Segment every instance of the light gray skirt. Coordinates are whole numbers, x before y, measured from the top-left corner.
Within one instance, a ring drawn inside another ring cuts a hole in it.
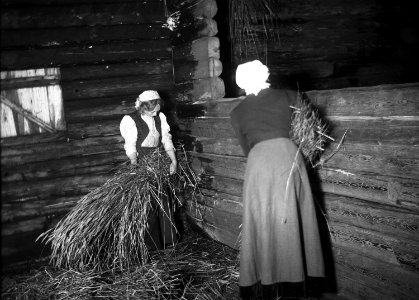
[[[306,169],[301,154],[296,155],[297,151],[296,145],[289,138],[278,138],[260,142],[253,147],[249,154],[246,167],[243,195],[243,215],[240,257],[240,286],[250,286],[258,282],[265,285],[281,282],[300,282],[305,280],[306,276],[324,277],[324,266],[314,202]]]

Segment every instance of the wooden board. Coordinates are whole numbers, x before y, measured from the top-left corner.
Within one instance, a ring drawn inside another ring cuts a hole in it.
[[[80,45],[82,48],[85,44],[92,45],[100,44],[104,41],[136,40],[149,39],[170,39],[170,30],[163,28],[161,24],[121,24],[117,26],[113,25],[87,26],[78,26],[55,28],[42,28],[34,29],[30,28],[20,29],[1,29],[1,41],[2,47],[24,48],[37,46],[38,47],[46,47],[50,46],[54,47],[68,45]]]
[[[3,50],[1,54],[1,65],[2,69],[20,69],[42,67],[53,65],[58,65],[89,64],[133,60],[131,61],[142,60],[166,59],[171,56],[170,47],[168,40],[145,40],[132,42],[126,41],[109,44],[74,46],[39,48],[34,48],[22,50]]]
[[[68,6],[64,5],[50,6],[38,6],[32,7],[28,6],[22,7],[8,7],[2,10],[1,15],[1,28],[6,29],[43,28],[77,26],[113,25],[124,24],[151,23],[159,23],[164,21],[164,11],[163,2],[152,1],[152,2],[143,1],[137,2],[113,3],[102,3],[94,5],[88,4],[76,4],[72,5],[70,11]]]

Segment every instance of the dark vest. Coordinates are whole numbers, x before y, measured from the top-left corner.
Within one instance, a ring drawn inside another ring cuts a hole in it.
[[[136,146],[138,154],[141,156],[148,154],[153,150],[156,148],[154,147],[142,147],[141,145],[144,140],[145,140],[149,133],[149,129],[147,123],[143,120],[137,110],[129,115],[134,121],[136,125],[137,131],[137,141]],[[159,146],[161,145],[162,132],[161,129],[161,121],[159,116],[158,115],[154,117],[153,116],[156,128],[160,135]]]

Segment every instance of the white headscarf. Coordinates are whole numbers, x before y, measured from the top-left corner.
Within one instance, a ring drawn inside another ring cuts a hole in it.
[[[263,64],[259,60],[256,60],[241,64],[237,67],[236,74],[236,83],[240,88],[245,90],[247,95],[252,94],[256,95],[263,89],[267,88],[271,85],[266,82],[269,76],[269,69]]]
[[[145,102],[150,101],[156,99],[161,99],[160,95],[154,90],[146,90],[137,97],[135,104],[135,108],[139,108],[141,102]]]

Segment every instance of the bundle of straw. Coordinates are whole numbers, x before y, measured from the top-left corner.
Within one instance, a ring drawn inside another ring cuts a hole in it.
[[[290,138],[296,143],[306,160],[314,166],[316,161],[320,158],[321,154],[324,150],[324,147],[328,139],[334,141],[334,139],[327,135],[327,125],[320,117],[317,109],[312,105],[308,99],[303,99],[299,92],[295,107],[294,105],[290,107],[294,109],[292,116],[291,128],[290,133]]]
[[[158,149],[152,153],[139,159],[138,165],[123,165],[116,170],[115,175],[104,184],[84,196],[66,216],[54,227],[40,235],[39,239],[47,243],[51,243],[52,249],[51,261],[55,267],[68,268],[83,271],[89,270],[110,271],[122,270],[144,264],[148,258],[148,251],[144,240],[147,229],[148,215],[152,206],[156,204],[162,207],[161,196],[169,191],[175,200],[180,201],[177,195],[177,191],[190,188],[194,190],[197,185],[193,173],[187,164],[186,155],[180,159],[177,173],[169,176],[169,159],[164,151]]]

